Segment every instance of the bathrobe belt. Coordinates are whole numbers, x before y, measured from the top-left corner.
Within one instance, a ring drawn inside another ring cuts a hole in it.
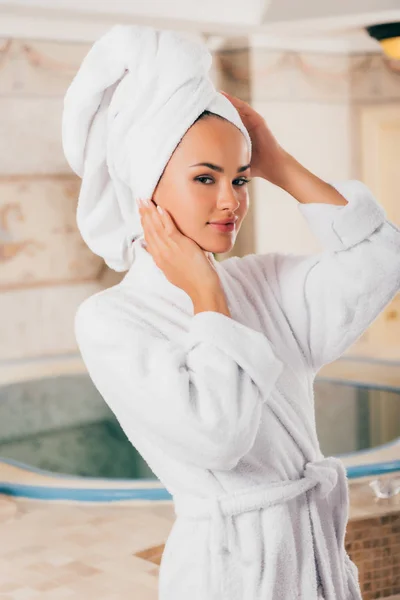
[[[332,456],[316,461],[306,463],[302,478],[275,482],[262,487],[251,488],[210,498],[203,498],[196,496],[174,495],[175,515],[193,519],[212,518],[212,561],[215,566],[214,575],[215,598],[234,600],[237,588],[234,584],[235,572],[229,572],[230,560],[224,561],[224,555],[234,552],[233,527],[231,517],[249,511],[263,509],[292,499],[310,490],[309,503],[313,542],[319,568],[325,600],[347,600],[360,598],[357,592],[357,573],[346,552],[338,543],[336,531],[345,531],[347,516],[346,504],[348,499],[345,468],[341,460]],[[325,499],[338,485],[342,487],[336,499],[341,498],[340,506],[331,506]],[[335,529],[331,515],[327,514],[327,509],[335,511],[336,519],[342,520]]]

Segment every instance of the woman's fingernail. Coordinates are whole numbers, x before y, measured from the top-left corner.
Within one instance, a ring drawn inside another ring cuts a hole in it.
[[[161,206],[157,205],[157,211],[161,214],[163,214],[163,210],[162,210]]]

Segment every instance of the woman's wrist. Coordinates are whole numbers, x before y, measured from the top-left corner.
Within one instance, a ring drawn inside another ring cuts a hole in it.
[[[280,162],[279,175],[277,186],[281,188],[295,197],[299,188],[304,180],[312,174],[294,158],[294,156],[285,151]]]
[[[197,314],[201,312],[209,311],[218,312],[231,318],[231,316],[223,289],[215,289],[211,290],[203,289],[198,293],[191,296],[194,309],[194,314]]]

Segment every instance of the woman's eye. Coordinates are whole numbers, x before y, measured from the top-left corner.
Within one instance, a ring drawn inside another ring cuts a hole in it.
[[[240,181],[239,187],[243,187],[244,184],[250,182],[251,180],[247,178],[240,178],[233,181]],[[213,179],[209,177],[205,176],[200,176],[195,179],[201,181],[206,179],[209,180],[213,181]]]
[[[205,179],[206,180],[207,179],[212,181],[213,180],[209,177],[204,176],[200,176],[195,179],[198,180],[202,182],[203,184]]]

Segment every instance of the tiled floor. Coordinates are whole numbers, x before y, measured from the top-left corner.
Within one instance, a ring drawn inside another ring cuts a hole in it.
[[[158,570],[164,545],[175,517],[171,502],[154,502],[149,506],[122,506],[73,504],[17,499],[6,502],[17,509],[14,513],[0,510],[0,600],[60,600],[66,598],[85,600],[125,600],[130,597],[142,600],[157,600]]]
[[[164,546],[175,517],[171,501],[143,502],[135,501],[123,504],[95,504],[17,499],[0,495],[0,600],[59,600],[63,599],[88,600],[125,600],[130,597],[142,600],[157,600],[159,566]],[[379,502],[380,510],[370,494],[369,507],[366,501],[366,489],[356,486],[350,493],[350,503],[355,517],[391,508],[398,510],[399,497]],[[390,599],[400,600],[400,596],[395,596]]]

